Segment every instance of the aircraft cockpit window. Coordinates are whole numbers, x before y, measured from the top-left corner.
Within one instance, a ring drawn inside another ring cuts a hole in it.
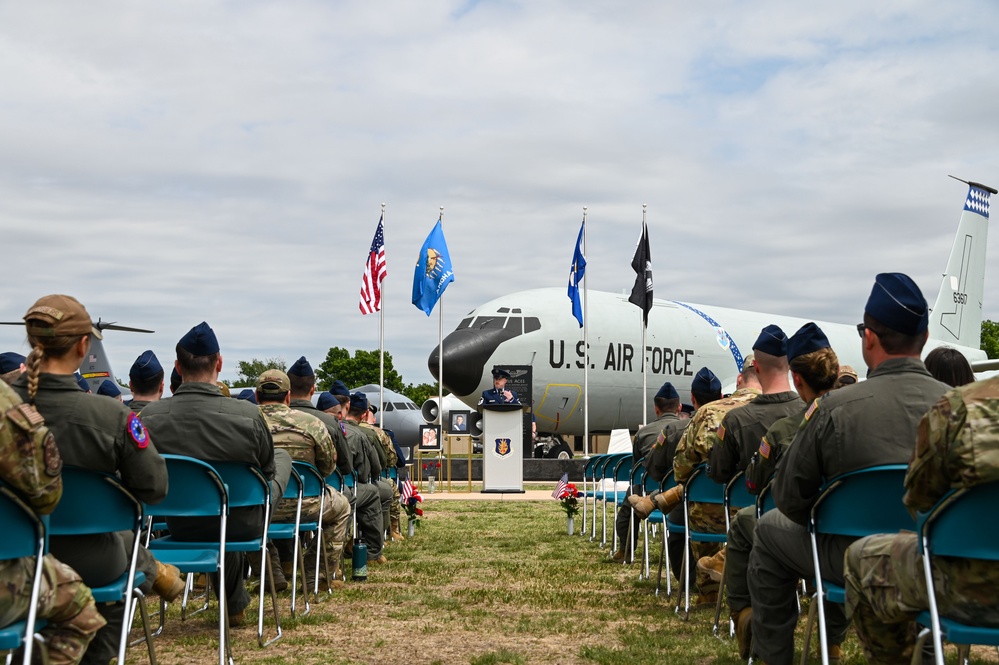
[[[524,334],[523,333],[522,317],[510,317],[507,321],[505,328],[508,331],[513,333],[516,335]]]
[[[509,313],[511,308],[503,307],[502,308],[498,308],[497,311],[499,313]]]
[[[512,311],[512,313],[522,313],[522,312],[521,308],[513,308]]]
[[[487,317],[483,316],[476,319],[473,325],[479,329],[500,329],[504,328],[506,317]]]
[[[405,410],[408,409],[408,405],[405,403],[393,403],[394,407],[401,410]]]
[[[536,331],[541,329],[540,319],[536,317],[525,317],[524,322],[524,333],[528,333]]]
[[[392,404],[393,403],[387,403],[383,406],[385,406],[385,411],[387,412],[395,410]]]
[[[469,327],[474,319],[473,317],[469,317],[462,320],[457,327],[456,330],[464,329]]]

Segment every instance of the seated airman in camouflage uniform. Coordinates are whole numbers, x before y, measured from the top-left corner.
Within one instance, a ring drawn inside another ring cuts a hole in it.
[[[52,513],[61,496],[61,458],[53,438],[36,409],[21,402],[19,396],[4,382],[0,381],[0,478],[25,498],[32,508],[41,514]],[[90,591],[75,570],[46,554],[43,564],[43,576],[37,616],[48,620],[48,625],[39,632],[44,636],[49,662],[55,665],[79,663],[92,639],[107,622],[98,612]],[[0,624],[5,626],[27,616],[36,560],[33,556],[0,562]]]
[[[332,473],[336,463],[337,453],[326,425],[323,421],[307,413],[290,408],[290,379],[284,372],[275,369],[265,371],[257,380],[257,399],[274,441],[275,448],[285,449],[293,460],[312,463],[324,477]],[[327,485],[322,517],[324,545],[330,561],[337,567],[343,549],[350,515],[350,504],[343,495]],[[294,522],[297,501],[282,498],[275,509],[274,520],[281,522]],[[318,521],[321,498],[310,497],[303,500],[301,519],[305,521]],[[307,556],[306,575],[313,582],[315,571],[307,565],[313,558]]]
[[[999,480],[999,377],[949,390],[921,420],[905,483],[904,503],[911,513],[928,510],[952,489],[969,487]],[[870,536],[859,540],[848,548],[845,560],[846,605],[867,657],[873,663],[909,663],[916,633],[913,620],[917,613],[930,607],[916,533],[904,532],[899,534]],[[999,627],[999,566],[996,562],[939,557],[933,561],[938,608],[942,614],[956,619]]]

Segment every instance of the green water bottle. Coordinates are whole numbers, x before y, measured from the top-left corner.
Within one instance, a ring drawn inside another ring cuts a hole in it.
[[[354,581],[362,582],[367,580],[367,547],[364,541],[362,534],[354,542],[352,557],[353,575],[352,577]]]

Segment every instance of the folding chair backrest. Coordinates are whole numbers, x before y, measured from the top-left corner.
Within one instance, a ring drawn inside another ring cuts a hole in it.
[[[630,454],[626,454],[617,461],[614,467],[611,475],[616,482],[629,482],[631,478],[633,463],[633,456]]]
[[[646,485],[647,492],[656,489],[660,491],[665,491],[677,485],[674,472],[671,468],[659,483],[655,483],[655,481],[647,480]]]
[[[225,485],[220,475],[211,465],[196,459],[180,455],[164,454],[169,478],[168,494],[160,503],[147,507],[147,512],[156,516],[168,517],[217,516],[227,512],[227,493]]]
[[[281,499],[295,500],[297,501],[300,491],[304,491],[304,485],[300,474],[294,466],[289,476],[289,481],[283,494]]]
[[[230,509],[241,507],[257,506],[266,504],[270,498],[270,486],[262,471],[254,465],[241,462],[219,461],[214,461],[210,463],[216,470],[226,485]]]
[[[920,515],[919,526],[929,538],[931,555],[999,561],[999,530],[983,526],[983,517],[992,514],[999,503],[999,480],[969,488],[955,491],[943,499],[928,513]]]
[[[100,472],[67,465],[62,470],[63,496],[50,517],[49,532],[51,536],[73,536],[135,530],[142,518],[142,504],[122,485],[117,477]]]
[[[896,533],[902,530],[915,530],[915,522],[908,512],[902,500],[905,491],[904,482],[907,466],[903,464],[893,464],[867,468],[840,475],[825,484],[812,508],[810,527],[820,533],[856,537],[880,533]]]
[[[339,492],[342,491],[345,484],[344,477],[338,469],[334,469],[334,471],[325,478],[326,484]]]
[[[695,468],[685,484],[686,497],[687,501],[712,504],[724,504],[726,486],[715,482],[706,474],[706,465],[702,464]]]
[[[326,481],[315,466],[303,461],[293,461],[293,468],[299,473],[303,487],[303,496],[309,498],[321,496],[325,490]]]
[[[0,560],[8,560],[38,555],[40,548],[44,548],[44,536],[45,528],[42,519],[19,497],[15,491],[4,485],[0,485],[0,532],[4,535],[0,540]]]
[[[633,464],[630,480],[631,487],[639,487],[643,486],[647,473],[643,458]]]
[[[591,481],[594,477],[594,469],[596,464],[604,455],[592,455],[585,463],[583,469],[583,475],[584,481]]]
[[[757,497],[748,491],[744,472],[740,471],[728,484],[727,490],[728,494],[728,505],[731,507],[740,508],[755,505]]]
[[[777,507],[773,494],[772,487],[772,482],[768,482],[761,490],[756,499],[757,517]]]

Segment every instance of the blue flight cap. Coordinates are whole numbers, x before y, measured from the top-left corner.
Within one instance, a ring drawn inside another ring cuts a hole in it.
[[[712,371],[706,367],[702,367],[696,374],[691,384],[691,391],[703,394],[709,394],[720,393],[722,388],[720,381]]]
[[[74,375],[78,384],[83,391],[88,392],[92,392],[89,382],[85,379],[82,376],[78,371]]]
[[[771,324],[762,329],[759,336],[753,346],[753,350],[758,351],[773,356],[779,357],[787,355],[787,336],[778,325]]]
[[[327,391],[323,391],[320,395],[317,401],[317,408],[321,411],[326,411],[339,404],[339,402],[334,395]]]
[[[813,322],[809,322],[800,328],[787,342],[787,354],[789,361],[806,354],[826,348],[830,348],[830,344],[824,332]]]
[[[158,375],[162,376],[164,372],[163,368],[152,350],[146,350],[136,359],[129,371],[129,376],[132,381],[139,381],[153,379]]]
[[[368,400],[365,394],[361,392],[357,392],[350,395],[350,409],[356,409],[364,411],[368,409]]]
[[[25,357],[15,352],[5,352],[0,354],[0,374],[4,374],[19,369],[26,359]]]
[[[502,368],[492,368],[492,375],[494,379],[504,378],[509,380],[511,378],[511,374],[506,370]]]
[[[667,381],[662,386],[654,398],[658,399],[679,399],[679,395],[671,383]]]
[[[288,369],[287,373],[289,376],[310,377],[316,376],[315,375],[312,367],[306,358],[302,356]]]
[[[686,414],[691,415],[696,411],[693,405],[687,404],[682,404],[681,412]]]
[[[97,393],[99,395],[115,398],[121,395],[121,391],[115,383],[115,382],[109,379],[102,382],[98,388]]]
[[[330,393],[334,396],[351,397],[350,391],[341,380],[334,381],[330,390]]]
[[[872,291],[865,307],[866,313],[892,330],[907,335],[916,335],[926,331],[928,324],[928,305],[919,288],[909,276],[901,273],[882,273],[877,275]]]
[[[219,352],[219,345],[213,329],[204,321],[194,327],[180,339],[178,345],[185,350],[195,356],[208,356]]]
[[[180,385],[183,381],[182,377],[175,366],[172,370],[170,380],[172,385]]]
[[[237,399],[240,400],[246,400],[254,404],[258,404],[257,403],[256,397],[254,389],[250,388],[245,388],[238,394]]]

